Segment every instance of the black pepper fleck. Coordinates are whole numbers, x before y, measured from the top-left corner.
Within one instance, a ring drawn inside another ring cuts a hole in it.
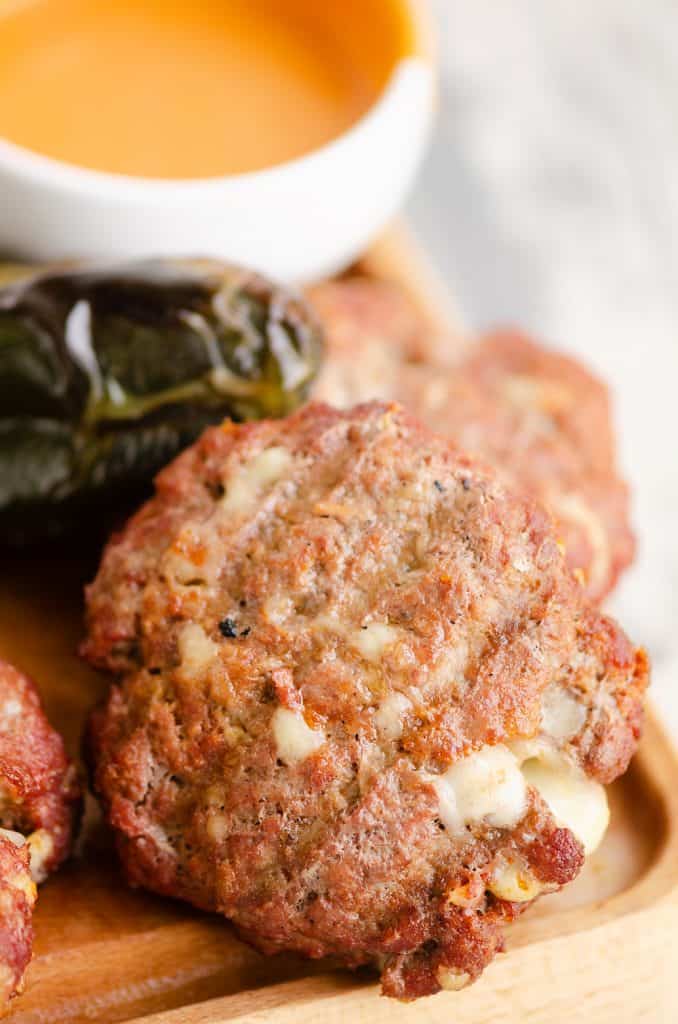
[[[246,637],[250,634],[251,630],[251,627],[246,627],[241,631],[240,636],[242,637]]]
[[[437,490],[441,493],[444,493],[445,489],[439,480],[435,479],[437,480],[434,480],[434,485]]]
[[[466,491],[470,490],[471,484],[468,478],[464,477],[461,482],[462,482],[462,486],[465,491]]]
[[[222,635],[226,638],[237,638],[237,631],[235,621],[229,618],[225,618],[219,622],[219,629]]]

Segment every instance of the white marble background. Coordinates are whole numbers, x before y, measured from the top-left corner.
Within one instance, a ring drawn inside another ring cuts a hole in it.
[[[654,697],[678,739],[678,2],[671,0],[436,0],[441,31],[442,82],[437,135],[410,207],[411,219],[453,287],[468,324],[479,327],[499,323],[517,323],[552,343],[586,358],[612,385],[624,467],[634,487],[634,518],[639,540],[638,560],[610,604],[634,638],[648,646],[654,662]]]

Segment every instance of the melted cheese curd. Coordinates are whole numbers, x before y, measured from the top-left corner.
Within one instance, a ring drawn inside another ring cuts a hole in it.
[[[39,828],[30,833],[25,834],[17,830],[1,827],[0,836],[18,848],[28,845],[30,872],[33,883],[42,883],[46,878],[48,873],[46,866],[54,851],[54,839],[47,829]],[[17,798],[11,783],[7,778],[0,776],[0,811],[10,819],[14,817],[20,802]],[[18,703],[12,700],[11,704]]]
[[[550,810],[558,825],[569,829],[581,843],[587,856],[599,847],[609,822],[609,808],[604,787],[590,778],[554,747],[552,740],[566,741],[579,731],[585,721],[585,709],[562,687],[550,687],[543,696],[542,727],[549,734],[505,744],[487,745],[457,761],[444,774],[428,777],[438,798],[438,815],[451,835],[463,835],[469,826],[484,824],[496,828],[514,828],[526,814],[530,787],[537,791]],[[326,741],[323,733],[310,728],[300,712],[278,707],[273,717],[272,726],[279,757],[286,765],[297,764],[316,751]],[[530,877],[524,865],[514,861],[505,866],[490,888],[496,895],[512,901],[531,900],[538,894],[538,882]],[[382,702],[375,714],[375,725],[382,740],[395,741],[401,737],[404,718],[413,706],[404,694],[393,693]]]
[[[548,736],[483,747],[454,763],[445,773],[430,779],[438,798],[440,820],[452,835],[463,835],[469,826],[483,824],[498,828],[514,828],[527,811],[529,788],[534,788],[548,807],[558,825],[569,829],[581,843],[587,856],[596,850],[603,838],[609,823],[609,807],[604,787],[590,778],[554,747],[552,740],[569,740],[579,731],[585,719],[585,711],[572,695],[560,687],[550,687],[544,696],[541,728],[549,727]],[[499,898],[514,902],[532,901],[544,888],[520,858],[498,864],[487,887]]]
[[[255,509],[263,491],[279,481],[289,470],[293,463],[292,455],[284,447],[275,446],[263,450],[244,464],[240,468],[229,480],[225,494],[221,501],[221,511],[231,516],[244,517],[250,514]]]
[[[293,765],[302,761],[321,747],[325,742],[325,736],[321,731],[312,729],[307,724],[301,712],[283,707],[278,707],[273,714],[272,727],[279,758],[285,765]]]
[[[483,824],[496,828],[513,829],[526,814],[530,788],[535,789],[548,807],[558,825],[569,829],[581,843],[587,856],[597,849],[609,824],[609,808],[604,787],[590,778],[555,747],[553,741],[566,742],[579,732],[585,721],[586,711],[567,690],[554,685],[545,692],[542,704],[542,735],[506,744],[487,745],[457,761],[444,774],[428,777],[437,795],[439,818],[451,835],[464,836],[468,827]],[[273,714],[272,727],[279,758],[287,765],[297,764],[318,750],[327,739],[322,732],[310,728],[301,713],[280,707]],[[542,889],[522,862],[514,860],[499,867],[488,888],[498,897],[515,902],[533,900]],[[402,734],[404,718],[413,707],[409,698],[397,692],[385,698],[375,713],[375,725],[382,740],[397,741]],[[376,640],[379,648],[387,637],[375,634],[369,641]]]

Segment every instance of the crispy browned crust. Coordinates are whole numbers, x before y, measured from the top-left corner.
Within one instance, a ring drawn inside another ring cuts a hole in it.
[[[89,735],[96,781],[129,881],[227,915],[247,939],[265,952],[296,950],[313,957],[336,955],[348,965],[379,961],[384,991],[405,1000],[437,991],[447,976],[472,981],[502,945],[502,926],[525,907],[487,892],[497,865],[519,859],[547,892],[574,878],[583,860],[582,846],[569,829],[559,826],[534,788],[516,827],[469,826],[463,834],[451,833],[441,820],[435,780],[473,750],[541,735],[544,692],[553,685],[565,689],[582,709],[580,727],[565,741],[541,738],[577,769],[606,782],[624,770],[637,741],[647,664],[614,623],[589,606],[566,568],[548,515],[397,407],[375,403],[344,413],[313,404],[284,421],[213,428],[159,475],[155,495],[109,545],[87,597],[88,636],[82,651],[94,664],[122,674],[107,703],[93,718]],[[289,712],[322,739],[298,761],[284,754],[275,730],[275,716]],[[263,451],[283,453],[282,466],[242,508],[232,504]],[[396,693],[408,701],[396,738],[382,731],[377,714]],[[363,647],[376,626],[391,629],[382,650]]]
[[[0,833],[0,1016],[6,1012],[9,1000],[21,990],[25,972],[31,960],[33,935],[32,912],[36,896],[36,887],[30,876],[28,845],[18,846],[4,835]]]
[[[34,876],[39,881],[59,866],[70,851],[74,819],[79,809],[80,793],[75,770],[67,758],[61,736],[51,727],[43,711],[37,689],[31,680],[8,663],[0,660],[0,827],[19,832],[29,837]]]
[[[32,955],[32,913],[37,893],[36,884],[59,866],[70,850],[74,820],[79,808],[80,793],[74,768],[67,759],[62,740],[46,719],[36,687],[30,679],[8,663],[0,660],[0,1015],[5,1010],[10,999],[21,990],[24,974]]]
[[[569,566],[580,574],[588,595],[598,602],[613,588],[620,574],[633,560],[635,545],[629,522],[629,491],[617,471],[608,392],[603,384],[573,359],[546,349],[516,331],[498,331],[469,346],[455,345],[450,353],[425,335],[425,328],[403,294],[378,282],[356,279],[319,285],[311,294],[326,328],[327,358],[313,396],[340,406],[373,398],[397,399],[434,429],[449,434],[461,447],[499,467],[512,485],[524,487],[550,507],[557,519]]]

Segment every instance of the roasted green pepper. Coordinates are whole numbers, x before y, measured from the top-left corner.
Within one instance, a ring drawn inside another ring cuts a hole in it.
[[[320,330],[303,300],[254,274],[218,262],[154,260],[113,267],[42,270],[29,276],[22,268],[9,272],[0,288],[0,541],[15,543],[53,536],[82,525],[83,517],[133,493],[207,425],[228,416],[240,420],[286,415],[304,400],[318,367],[321,353]]]

